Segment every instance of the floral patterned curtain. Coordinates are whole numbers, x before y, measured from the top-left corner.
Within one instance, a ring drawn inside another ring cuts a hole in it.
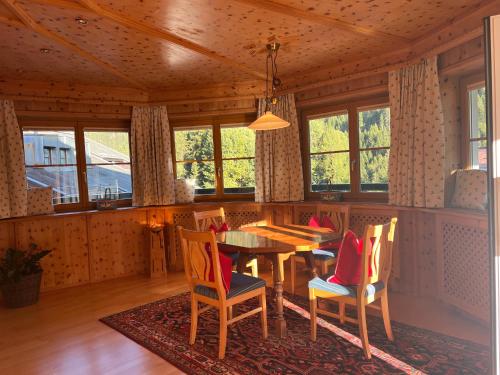
[[[395,205],[418,207],[438,208],[444,206],[444,160],[445,156],[444,141],[444,124],[437,68],[437,58],[433,57],[414,65],[390,72],[389,77],[389,87],[391,118],[391,145],[389,167],[389,203]]]
[[[304,199],[304,190],[298,121],[293,93],[278,98],[278,103],[272,107],[272,113],[289,122],[290,126],[282,129],[256,132],[256,146],[255,163],[256,183],[255,198],[256,202],[280,202],[299,201]],[[264,115],[265,99],[259,99],[258,116]]]
[[[131,140],[133,183],[133,195],[132,200],[134,206],[166,205],[175,203],[174,180],[171,153],[170,132],[166,106],[152,106],[150,107],[134,107],[132,113]]]
[[[23,216],[27,216],[27,186],[22,134],[18,124],[14,109],[14,103],[10,100],[0,100],[0,219],[10,217]]]

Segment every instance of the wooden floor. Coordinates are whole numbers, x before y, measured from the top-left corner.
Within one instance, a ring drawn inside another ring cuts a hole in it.
[[[156,300],[177,294],[187,290],[184,273],[169,274],[168,280],[162,279],[151,280],[144,277],[132,277],[44,293],[38,305],[11,311],[0,306],[0,374],[17,375],[38,374],[176,374],[181,372],[164,360],[108,327],[98,321],[101,317]],[[390,307],[393,320],[399,321],[485,344],[490,340],[487,328],[467,319],[438,303],[422,299],[415,299],[393,293],[390,297]],[[298,279],[298,284],[306,285],[303,277]],[[305,286],[298,291],[302,294],[306,291]],[[270,275],[266,274],[262,276],[269,281]]]

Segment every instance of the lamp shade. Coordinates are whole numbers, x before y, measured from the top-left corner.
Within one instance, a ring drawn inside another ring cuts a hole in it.
[[[290,123],[276,116],[270,111],[266,111],[264,115],[261,116],[256,120],[247,127],[254,130],[273,130],[288,127]]]

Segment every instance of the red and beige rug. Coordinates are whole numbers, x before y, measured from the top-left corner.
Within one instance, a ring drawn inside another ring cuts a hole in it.
[[[281,340],[272,334],[272,319],[269,319],[270,336],[267,340],[262,340],[259,317],[254,315],[229,327],[226,357],[221,361],[217,359],[218,343],[218,322],[216,310],[210,310],[202,315],[199,322],[197,339],[194,347],[188,344],[190,321],[190,303],[189,294],[185,293],[103,318],[101,321],[163,358],[188,374],[361,374],[489,374],[489,348],[481,345],[395,322],[393,326],[395,341],[391,343],[386,338],[382,320],[374,316],[368,317],[368,326],[372,355],[372,360],[365,360],[360,349],[357,326],[350,324],[341,325],[333,319],[320,319],[316,343],[309,341],[308,301],[304,298],[286,294],[285,310],[288,329],[288,338]],[[238,314],[256,307],[256,302],[250,302],[238,306]],[[272,313],[272,303],[268,303],[270,318]]]

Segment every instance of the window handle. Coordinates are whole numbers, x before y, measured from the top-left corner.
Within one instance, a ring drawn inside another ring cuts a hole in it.
[[[354,172],[356,163],[358,161],[355,159],[351,161],[351,172]]]
[[[87,173],[85,172],[83,172],[83,178],[86,185],[87,183]]]
[[[221,175],[221,167],[218,167],[217,170],[217,175],[220,179]]]

